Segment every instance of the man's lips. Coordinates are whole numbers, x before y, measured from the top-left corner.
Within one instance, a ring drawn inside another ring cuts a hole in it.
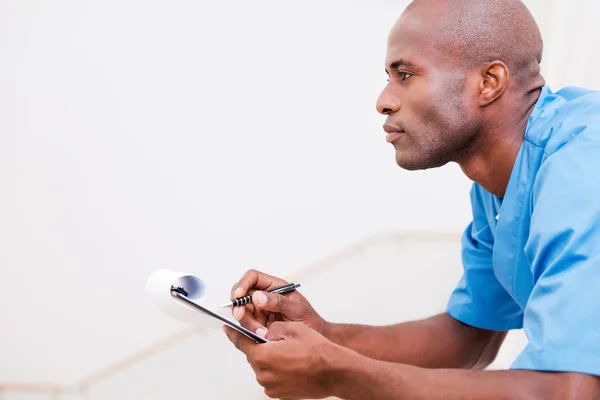
[[[385,123],[383,127],[384,131],[387,133],[386,140],[388,143],[392,143],[397,140],[405,133],[404,129],[400,127],[401,126],[395,124]]]
[[[404,133],[404,131],[389,131],[386,136],[386,140],[388,143],[392,143],[400,138]]]

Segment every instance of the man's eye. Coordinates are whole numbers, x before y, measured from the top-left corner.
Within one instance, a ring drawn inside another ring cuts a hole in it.
[[[403,71],[398,72],[398,74],[402,81],[406,81],[408,79],[413,76],[413,74]]]

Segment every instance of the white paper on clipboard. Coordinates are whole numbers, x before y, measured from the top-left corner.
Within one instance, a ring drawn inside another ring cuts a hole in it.
[[[223,323],[208,315],[191,308],[173,298],[171,294],[171,286],[179,287],[185,290],[189,299],[227,318],[231,318],[231,311],[228,309],[217,309],[216,305],[229,298],[229,293],[223,288],[218,289],[215,285],[191,274],[165,269],[160,269],[151,274],[146,283],[146,289],[153,303],[165,314],[182,322],[206,328],[220,329]]]

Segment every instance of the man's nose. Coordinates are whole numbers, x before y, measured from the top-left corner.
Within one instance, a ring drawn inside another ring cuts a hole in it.
[[[389,115],[397,112],[400,108],[400,104],[397,97],[386,88],[381,94],[378,99],[376,105],[377,111],[381,114],[385,115]]]

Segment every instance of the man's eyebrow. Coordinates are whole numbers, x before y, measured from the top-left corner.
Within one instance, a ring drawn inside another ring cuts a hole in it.
[[[411,62],[404,59],[400,59],[396,61],[395,61],[390,64],[390,69],[392,70],[396,70],[400,67],[406,67],[412,69],[418,69],[417,65]],[[389,72],[386,68],[386,73],[390,74],[389,73]]]

